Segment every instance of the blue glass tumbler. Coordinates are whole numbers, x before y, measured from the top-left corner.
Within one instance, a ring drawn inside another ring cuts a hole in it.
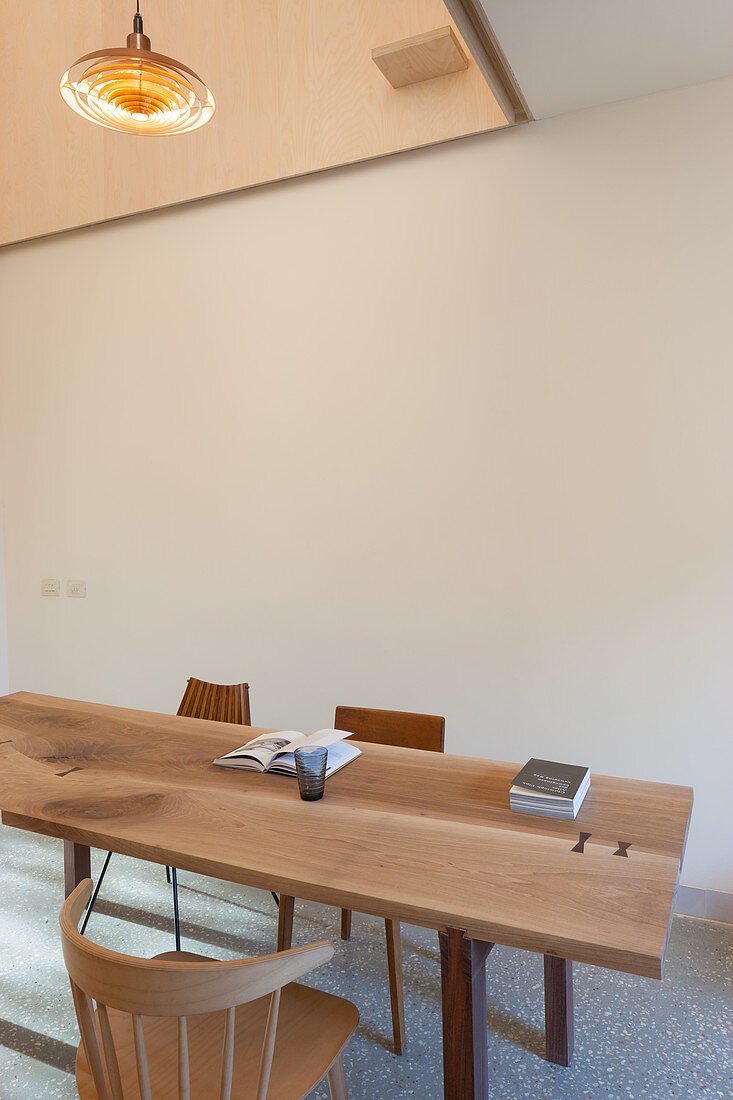
[[[313,801],[321,799],[324,793],[326,768],[328,751],[325,747],[304,747],[295,749],[294,753],[300,796],[304,801]]]

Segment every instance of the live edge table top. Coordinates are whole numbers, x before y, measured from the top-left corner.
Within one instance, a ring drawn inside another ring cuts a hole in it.
[[[328,780],[322,802],[302,803],[293,778],[212,766],[211,760],[264,730],[79,702],[20,692],[0,699],[0,807],[6,824],[212,876],[438,929],[456,928],[475,938],[652,977],[660,977],[692,803],[691,788],[593,775],[590,791],[574,822],[518,814],[509,810],[508,789],[520,765],[361,743],[364,755]]]

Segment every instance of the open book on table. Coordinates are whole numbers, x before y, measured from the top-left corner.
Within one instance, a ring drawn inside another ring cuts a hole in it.
[[[343,741],[352,735],[348,732],[334,729],[324,729],[310,735],[305,735],[297,731],[280,731],[263,734],[213,761],[216,765],[292,775],[296,775],[294,752],[298,747],[326,747],[328,751],[326,773],[326,779],[361,754],[361,750]]]

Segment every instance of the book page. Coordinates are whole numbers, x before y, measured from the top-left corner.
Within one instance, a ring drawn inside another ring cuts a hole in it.
[[[295,735],[295,739],[282,749],[281,752],[291,752],[298,747],[327,747],[353,735],[350,732],[333,729],[323,729],[307,736],[300,734]],[[287,732],[280,735],[281,736],[286,736]]]
[[[224,760],[242,757],[252,757],[259,761],[266,770],[270,761],[281,751],[290,751],[304,740],[304,735],[296,731],[279,731],[261,735],[241,746],[223,755],[220,759]]]
[[[345,744],[341,738],[332,742],[327,751],[328,755],[327,759],[326,778],[330,776],[351,761],[362,755],[361,750],[352,745]],[[269,766],[268,771],[295,776],[297,771],[293,752],[285,751],[278,753]]]
[[[275,759],[279,759],[288,753],[291,757],[295,749],[301,746],[316,747],[327,747],[350,736],[349,732],[332,729],[326,729],[307,736],[298,731],[286,730],[263,734],[218,758],[221,762],[251,759],[257,761],[263,770],[268,770]]]

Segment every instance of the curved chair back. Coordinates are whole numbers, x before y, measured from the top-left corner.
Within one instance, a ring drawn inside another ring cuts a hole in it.
[[[219,685],[190,678],[176,715],[247,725],[251,725],[249,687],[247,683],[232,685]]]
[[[439,752],[444,752],[445,717],[413,713],[339,706],[335,710],[334,728],[351,732],[357,741]]]
[[[178,1075],[180,1100],[189,1100],[190,1083],[186,1016],[227,1011],[220,1074],[220,1100],[230,1100],[234,1059],[235,1008],[269,994],[272,998],[262,1048],[257,1098],[265,1100],[272,1064],[281,988],[331,959],[334,949],[326,941],[268,956],[222,962],[213,960],[189,961],[144,959],[112,952],[82,937],[77,926],[92,891],[92,880],[85,880],[74,890],[61,909],[60,922],[64,960],[70,979],[76,1014],[89,1067],[100,1100],[109,1100],[104,1071],[105,1067],[113,1100],[124,1100],[108,1007],[131,1015],[141,1100],[152,1100],[142,1017],[178,1017]],[[94,1001],[102,1041],[101,1048],[95,1023]]]

